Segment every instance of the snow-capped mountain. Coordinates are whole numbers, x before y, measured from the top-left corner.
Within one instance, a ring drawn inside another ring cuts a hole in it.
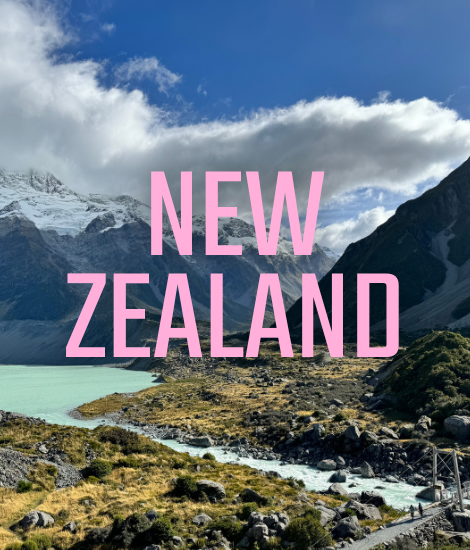
[[[164,221],[163,255],[151,256],[150,207],[128,196],[82,195],[70,189],[51,174],[0,172],[0,346],[3,362],[41,362],[51,364],[65,362],[65,347],[88,291],[85,285],[67,285],[67,273],[105,272],[109,280],[82,345],[106,345],[108,355],[105,361],[112,359],[112,281],[114,273],[149,273],[150,285],[128,285],[128,306],[146,310],[148,322],[132,321],[128,323],[129,345],[139,345],[156,337],[155,327],[160,315],[169,273],[187,273],[196,317],[204,322],[210,319],[210,273],[224,273],[224,328],[231,331],[249,329],[260,273],[278,273],[287,309],[301,294],[302,273],[315,273],[319,279],[334,266],[334,261],[316,244],[311,256],[294,256],[290,242],[283,238],[279,239],[278,254],[274,256],[260,256],[257,248],[254,227],[240,219],[228,218],[219,221],[219,243],[224,244],[243,244],[243,256],[205,256],[205,216],[193,216],[193,256],[179,256],[168,220]],[[267,321],[273,320],[268,304]]]
[[[150,207],[126,195],[114,197],[96,194],[84,195],[74,192],[51,174],[32,171],[27,174],[14,173],[0,170],[0,217],[22,214],[34,223],[39,230],[55,230],[60,235],[68,235],[75,236],[85,229],[95,218],[106,217],[108,223],[102,229],[113,227],[118,228],[139,218],[150,223]]]
[[[151,212],[149,206],[127,195],[113,197],[99,194],[80,194],[72,190],[50,173],[43,173],[31,170],[28,174],[0,170],[0,217],[23,215],[30,220],[41,230],[54,230],[60,235],[68,235],[75,236],[86,229],[93,220],[99,219],[99,223],[92,225],[89,230],[105,231],[111,228],[118,228],[127,223],[140,219],[150,224]],[[239,219],[231,218],[219,219],[219,238],[222,244],[239,244],[257,249],[257,244],[254,226]],[[205,215],[194,215],[193,220],[193,234],[205,237]],[[176,250],[176,245],[170,223],[165,215],[163,227],[164,240]],[[293,255],[292,243],[280,235],[278,246],[278,254]],[[321,250],[330,258],[337,261],[339,256],[326,247],[315,244],[313,251],[315,253]]]

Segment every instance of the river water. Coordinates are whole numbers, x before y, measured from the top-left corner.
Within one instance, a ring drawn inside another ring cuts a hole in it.
[[[132,393],[152,385],[152,375],[146,372],[132,371],[103,367],[79,366],[42,366],[0,365],[0,410],[19,412],[41,418],[52,423],[91,428],[110,421],[106,419],[78,420],[71,417],[68,412],[82,404],[113,393]],[[307,465],[283,465],[278,461],[267,461],[241,457],[222,448],[214,448],[209,449],[219,462],[235,462],[268,471],[276,471],[284,477],[292,476],[305,482],[307,490],[325,491],[330,485],[328,479],[332,472],[322,472]],[[358,487],[350,488],[351,493],[366,490],[376,490],[384,496],[389,504],[397,508],[406,508],[419,501],[414,497],[420,488],[413,487],[405,483],[389,483],[376,479],[364,479],[359,476],[349,475],[345,488],[351,483],[358,483]],[[187,452],[193,456],[200,456],[208,450],[178,443],[172,440],[159,441],[180,452]]]

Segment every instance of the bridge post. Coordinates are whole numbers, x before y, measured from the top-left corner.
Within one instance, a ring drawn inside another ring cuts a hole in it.
[[[457,454],[455,450],[453,450],[452,454],[453,460],[454,470],[457,487],[458,495],[460,503],[460,508],[463,513],[464,511],[464,507],[462,490],[460,480],[460,476],[459,471]]]

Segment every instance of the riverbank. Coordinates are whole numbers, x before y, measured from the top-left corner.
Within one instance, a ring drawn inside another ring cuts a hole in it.
[[[347,511],[346,506],[353,496],[359,502],[370,497],[358,493],[347,498],[343,496],[309,491],[300,480],[282,478],[274,469],[268,472],[254,469],[246,465],[219,462],[210,454],[198,457],[179,452],[137,433],[110,426],[90,430],[71,426],[59,426],[23,415],[0,411],[0,463],[7,474],[1,481],[0,492],[0,547],[4,548],[8,543],[30,537],[32,523],[26,528],[26,518],[34,520],[33,510],[41,510],[50,524],[46,531],[37,526],[32,533],[45,532],[56,548],[65,549],[87,547],[91,548],[115,537],[116,518],[153,517],[152,521],[138,520],[150,528],[156,518],[165,519],[172,527],[175,547],[182,544],[194,545],[211,527],[212,531],[221,530],[227,547],[246,533],[246,522],[256,510],[257,519],[271,516],[274,508],[278,519],[267,524],[266,539],[275,538],[287,539],[287,527],[291,519],[304,516],[308,509],[318,509],[317,521],[321,534],[330,540],[330,532],[342,519],[356,513]],[[399,515],[390,507],[377,503],[373,510],[369,504],[362,505],[375,517],[359,519],[353,534],[376,528]],[[66,467],[70,475],[64,484],[62,472]],[[268,530],[278,523],[280,528],[272,533]],[[223,522],[223,517],[230,517],[229,525]],[[214,544],[221,541],[217,534]]]

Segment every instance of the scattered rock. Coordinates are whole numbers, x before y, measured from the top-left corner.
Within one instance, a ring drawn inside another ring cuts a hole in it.
[[[467,511],[463,512],[457,511],[452,512],[452,519],[454,523],[456,531],[461,532],[470,532],[470,512]]]
[[[355,442],[359,442],[360,440],[360,434],[361,436],[359,429],[354,425],[350,425],[343,433],[343,434],[345,438]]]
[[[317,467],[319,470],[326,471],[331,471],[336,469],[337,465],[335,461],[330,459],[324,459],[317,463]]]
[[[387,427],[381,427],[378,433],[378,434],[391,439],[395,439],[398,440],[399,438],[398,434],[391,429]]]
[[[250,502],[261,503],[265,501],[265,497],[264,497],[252,489],[250,488],[245,488],[240,494],[240,496],[243,502]]]
[[[386,505],[386,501],[384,497],[378,493],[371,491],[363,491],[360,498],[361,502],[361,503],[373,505],[377,507],[379,507],[383,505]]]
[[[368,504],[364,504],[354,500],[349,502],[346,506],[346,508],[353,510],[359,520],[378,520],[382,519],[381,513],[378,508],[374,505]]]
[[[76,532],[77,525],[76,525],[75,521],[72,520],[64,526],[62,530],[65,531],[71,532],[72,534]]]
[[[470,416],[465,416],[453,415],[444,420],[444,425],[445,429],[451,433],[456,439],[469,441],[470,437]]]
[[[329,482],[334,483],[342,483],[346,482],[347,478],[347,472],[344,470],[340,470],[336,472],[335,472],[330,476],[329,481]]]
[[[335,483],[330,486],[326,492],[327,494],[336,495],[348,495],[348,492],[339,483]]]
[[[197,486],[198,490],[204,492],[208,496],[211,501],[216,502],[225,499],[226,495],[224,486],[220,483],[209,480],[197,480]]]
[[[192,519],[192,523],[196,525],[197,526],[204,526],[208,524],[208,523],[212,521],[212,518],[208,515],[204,513],[202,513],[197,515]]]
[[[348,538],[353,537],[356,532],[360,529],[360,525],[357,516],[352,516],[340,520],[337,525],[333,528],[332,533],[335,538],[340,538],[344,539]]]
[[[33,510],[27,514],[20,520],[19,524],[22,529],[29,529],[33,527],[47,527],[54,524],[54,520],[51,515],[44,512],[38,511]]]
[[[373,469],[368,462],[363,462],[363,463],[360,468],[362,478],[374,478],[375,474]]]
[[[207,448],[208,447],[212,447],[214,444],[213,440],[210,437],[207,436],[203,437],[192,437],[187,439],[187,442],[189,445],[203,447]]]
[[[432,422],[430,418],[424,415],[422,415],[419,419],[414,428],[414,429],[423,433],[427,432],[430,428]]]

